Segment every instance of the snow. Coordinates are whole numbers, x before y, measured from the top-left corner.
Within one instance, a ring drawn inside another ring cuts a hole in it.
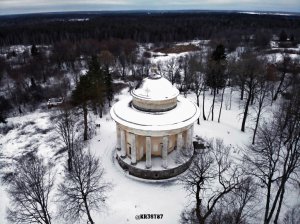
[[[74,22],[78,22],[89,21],[89,18],[75,18],[73,19],[69,19],[68,21]]]
[[[106,172],[105,178],[114,185],[108,195],[107,207],[101,211],[91,213],[96,223],[122,223],[179,223],[181,211],[191,203],[192,199],[175,179],[160,181],[154,181],[144,180],[130,176],[120,167],[115,159],[116,132],[115,123],[108,112],[103,118],[96,121],[101,127],[96,129],[96,134],[90,141],[89,148],[95,156],[99,157]],[[13,129],[5,134],[0,134],[0,148],[8,163],[12,159],[21,156],[30,150],[34,150],[47,161],[54,162],[57,170],[61,170],[66,158],[66,154],[56,155],[62,147],[55,130],[54,115],[52,111],[36,111],[30,114],[6,119]],[[251,142],[253,122],[251,118],[255,111],[250,109],[245,132],[240,131],[243,108],[243,102],[239,100],[238,92],[232,92],[232,109],[225,109],[230,98],[228,89],[225,93],[223,109],[220,123],[216,122],[220,105],[220,99],[218,95],[215,107],[215,119],[211,121],[210,107],[213,97],[206,91],[205,110],[206,116],[210,115],[207,121],[200,119],[200,125],[194,124],[194,137],[199,136],[205,139],[214,138],[222,138],[225,144],[232,146],[234,160],[243,157],[243,148]],[[164,117],[164,113],[156,114],[157,118],[151,117],[147,113],[137,116],[131,108],[127,107],[117,111],[133,122],[138,121],[148,125],[172,124],[183,121],[175,115],[168,119]],[[4,185],[0,183],[0,224],[7,224],[5,214],[9,201]],[[180,109],[180,103],[178,104],[179,114],[193,116],[190,111],[196,100],[195,94],[189,93],[186,99],[179,97],[179,101],[184,102],[192,101],[194,103],[187,104]],[[293,205],[300,200],[300,195],[292,189],[286,194],[282,212]],[[151,63],[165,63],[174,58],[178,58],[190,53],[172,54],[165,55],[156,53],[159,57],[151,58]],[[128,104],[131,98],[127,88],[122,90],[120,94],[116,96],[115,102],[120,101],[115,107],[123,102]],[[159,220],[135,220],[137,214],[163,214],[163,218]],[[272,110],[276,110],[276,104],[266,108],[263,119],[269,119]],[[270,59],[275,56],[276,61],[282,60],[280,53],[269,54]],[[57,172],[57,182],[61,181],[62,176],[61,172]],[[52,223],[63,223],[54,219]],[[79,223],[87,223],[84,219]],[[19,51],[24,51],[21,45]],[[157,162],[153,169],[159,166]],[[293,57],[300,57],[296,53]],[[136,165],[143,166],[143,162]],[[201,113],[203,107],[200,103]]]
[[[96,223],[140,223],[141,221],[135,219],[135,215],[147,213],[164,214],[163,220],[149,220],[142,223],[177,223],[179,218],[179,214],[185,203],[185,193],[181,186],[177,184],[174,180],[163,182],[159,181],[155,182],[150,182],[133,178],[128,178],[123,170],[122,170],[114,159],[114,150],[116,142],[114,122],[110,119],[103,119],[101,123],[101,128],[96,137],[91,142],[90,148],[96,155],[101,157],[103,165],[107,173],[107,177],[112,181],[114,187],[107,202],[108,206],[107,213],[99,214]]]
[[[93,217],[96,223],[168,223],[178,223],[180,218],[180,214],[184,207],[190,204],[192,198],[188,197],[182,185],[179,185],[175,178],[164,181],[153,181],[143,180],[129,176],[125,171],[120,168],[114,157],[116,141],[115,124],[108,113],[101,119],[96,119],[102,127],[96,129],[96,135],[91,139],[89,148],[95,156],[99,157],[106,172],[105,178],[113,183],[113,187],[109,193],[107,203],[107,207],[100,212],[93,212]],[[15,128],[11,130],[5,135],[0,135],[0,145],[2,148],[5,156],[14,157],[24,153],[24,145],[31,143],[38,152],[38,154],[48,160],[55,161],[56,169],[61,169],[62,165],[65,161],[63,157],[59,159],[54,155],[61,148],[55,132],[53,128],[55,124],[52,121],[51,117],[55,115],[51,112],[36,111],[36,112],[24,116],[9,118],[8,121],[14,124]],[[252,134],[252,124],[250,120],[247,124],[245,133],[240,131],[242,106],[241,108],[238,92],[233,92],[232,97],[232,106],[231,110],[226,110],[225,104],[222,113],[221,122],[207,120],[206,122],[202,120],[200,125],[195,125],[194,136],[198,135],[204,138],[222,138],[224,143],[233,147],[233,153],[237,159],[243,156],[242,147],[249,144]],[[0,224],[6,224],[5,217],[5,211],[8,204],[7,194],[4,190],[5,186],[0,186]],[[141,214],[150,214],[163,214],[163,220],[136,220],[135,216]],[[123,99],[129,99],[129,94],[128,89],[124,89],[117,97],[119,101]],[[206,96],[206,115],[208,115],[212,97],[207,91]],[[293,193],[293,197],[288,196],[288,205],[291,205],[295,202],[300,199],[299,195]],[[195,102],[196,98],[194,94],[188,94],[187,99]],[[219,108],[219,98],[217,98],[216,111],[216,115]],[[45,134],[34,133],[39,129],[44,130]],[[226,90],[224,99],[228,100],[229,94]],[[57,179],[62,178],[58,172]],[[20,134],[21,130],[25,133]],[[53,223],[62,223],[53,221]]]
[[[289,16],[298,15],[295,13],[288,13],[272,12],[268,12],[252,11],[244,11],[240,12],[237,12],[243,14],[259,15],[276,15],[285,16]]]
[[[176,97],[179,93],[179,91],[166,79],[162,77],[158,78],[153,78],[155,79],[149,78],[145,78],[142,82],[141,86],[138,88],[133,90],[132,92],[135,97],[141,98],[147,100],[163,100],[170,99]]]
[[[281,53],[273,53],[271,54],[267,54],[266,57],[268,61],[270,61],[275,62],[273,63],[279,62],[283,60],[283,56],[285,56]],[[289,57],[294,60],[300,59],[300,55],[298,54],[289,54]]]
[[[184,98],[179,96],[177,99],[177,106],[173,109],[169,111],[152,113],[148,112],[144,112],[136,109],[131,106],[130,107],[131,97],[118,102],[112,107],[111,112],[113,119],[119,123],[128,127],[135,128],[141,130],[167,130],[178,129],[189,125],[195,121],[199,115],[199,110],[195,104]]]
[[[155,53],[155,57],[152,57],[150,60],[152,64],[158,64],[165,63],[173,59],[174,58],[178,59],[179,58],[184,57],[191,54],[190,52],[183,52],[178,54],[174,53],[164,54],[163,53],[157,54],[159,53]]]

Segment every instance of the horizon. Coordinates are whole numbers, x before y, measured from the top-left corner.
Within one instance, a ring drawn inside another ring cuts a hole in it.
[[[37,13],[51,13],[94,12],[138,11],[221,11],[264,12],[281,13],[279,12],[294,13],[300,13],[300,3],[296,0],[287,0],[284,2],[277,0],[267,0],[263,2],[259,0],[249,0],[245,1],[229,0],[202,0],[204,1],[192,0],[186,2],[182,0],[154,0],[150,3],[145,0],[98,0],[77,0],[75,4],[72,0],[53,0],[50,2],[46,0],[0,0],[0,15],[36,14]]]
[[[63,11],[52,11],[30,12],[17,13],[5,14],[1,14],[0,12],[0,17],[5,16],[16,16],[37,15],[43,15],[49,14],[47,15],[56,14],[102,14],[100,13],[106,14],[121,13],[150,12],[155,13],[164,12],[168,13],[177,12],[193,12],[198,13],[213,12],[235,13],[248,14],[260,14],[281,15],[300,15],[300,12],[296,11],[286,11],[254,10],[229,10],[231,9],[226,10],[216,9],[217,10],[211,9],[175,9],[165,10],[153,9],[149,10],[145,9],[139,9],[127,10],[123,9],[125,10],[85,10]]]

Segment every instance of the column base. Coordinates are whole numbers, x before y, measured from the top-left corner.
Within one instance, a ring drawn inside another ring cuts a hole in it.
[[[121,155],[120,157],[123,159],[127,158],[126,157],[126,154],[125,156]]]
[[[133,162],[135,163],[131,162],[131,165],[135,166],[137,163],[138,162]]]
[[[161,166],[166,169],[168,168],[168,165],[166,164],[162,164]]]
[[[120,151],[122,149],[120,147],[116,147],[116,150]]]
[[[151,169],[152,167],[152,165],[150,165],[146,166],[148,165],[144,166],[147,168],[145,169]]]

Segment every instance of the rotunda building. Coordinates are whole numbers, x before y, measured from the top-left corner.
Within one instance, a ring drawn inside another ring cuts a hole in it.
[[[131,91],[131,98],[122,100],[114,104],[110,112],[113,119],[116,123],[117,140],[116,151],[116,158],[122,168],[129,171],[129,174],[142,178],[153,179],[166,179],[178,175],[187,169],[193,155],[193,131],[194,123],[200,115],[199,109],[195,104],[183,97],[179,96],[179,91],[166,79],[159,75],[155,74],[143,80],[139,86]]]

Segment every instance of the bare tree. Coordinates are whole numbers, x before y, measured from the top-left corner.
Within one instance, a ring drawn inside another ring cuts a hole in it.
[[[179,64],[175,58],[174,57],[168,62],[167,67],[167,73],[166,71],[167,78],[172,84],[172,86],[175,82],[175,74],[179,72]]]
[[[296,224],[300,223],[300,204],[296,204],[298,205],[293,206],[293,208],[292,208],[286,212],[283,220],[283,224]]]
[[[280,78],[278,86],[273,98],[273,101],[275,101],[278,97],[279,94],[282,93],[284,84],[290,64],[291,64],[291,59],[288,55],[284,54],[282,54],[283,59],[282,60],[281,62],[276,65],[277,69],[280,74]]]
[[[76,130],[75,128],[76,118],[73,111],[67,106],[66,106],[61,109],[61,110],[56,123],[56,130],[58,133],[67,150],[68,154],[68,169],[71,170],[72,168],[72,162],[71,162],[73,154]]]
[[[191,88],[192,92],[194,92],[196,96],[196,98],[197,106],[200,107],[200,96],[202,91],[204,91],[205,81],[205,77],[203,65],[203,58],[202,54],[201,54],[196,56],[196,55],[191,57],[188,64],[189,66],[189,72],[191,75],[192,79]],[[200,119],[198,116],[197,124],[200,124]]]
[[[49,196],[53,188],[54,180],[54,174],[50,166],[46,166],[41,159],[31,154],[23,160],[18,161],[16,168],[13,175],[10,180],[9,185],[8,191],[10,196],[11,201],[11,205],[8,211],[8,219],[10,222],[24,224],[28,223],[51,224],[51,215],[49,211]]]
[[[209,148],[204,149],[198,152],[197,153],[188,171],[183,175],[179,177],[179,181],[183,184],[185,188],[195,199],[195,205],[191,212],[191,217],[196,217],[197,223],[204,224],[209,218],[217,206],[224,197],[235,189],[239,187],[241,179],[241,174],[238,167],[229,159],[230,148],[225,146],[222,141],[217,139],[216,141],[212,141]]]
[[[255,95],[256,101],[257,99],[257,104],[255,108],[256,109],[256,113],[255,126],[252,139],[252,144],[254,144],[257,131],[259,126],[259,122],[264,109],[266,106],[266,100],[269,95],[271,87],[269,84],[269,82],[267,80],[266,74],[262,73],[261,72],[258,76],[258,82],[256,91]]]
[[[247,177],[241,183],[238,188],[234,189],[228,196],[226,196],[224,201],[226,206],[223,206],[228,210],[226,214],[231,214],[232,220],[231,224],[236,224],[247,223],[247,221],[251,219],[253,220],[256,215],[256,213],[258,213],[257,205],[258,201],[257,192],[257,185],[251,177]]]
[[[258,58],[256,54],[249,52],[247,52],[242,55],[242,58],[240,62],[240,74],[242,77],[243,75],[245,80],[244,85],[244,90],[247,94],[247,99],[245,103],[242,122],[241,131],[245,131],[246,120],[248,116],[248,113],[251,100],[252,99],[254,98],[258,82],[257,80],[258,74],[263,73],[264,69],[263,63]]]
[[[299,172],[300,164],[300,116],[299,112],[300,108],[300,103],[299,101],[300,91],[298,87],[292,91],[294,94],[290,100],[283,103],[280,109],[274,116],[273,121],[259,129],[255,146],[249,146],[245,159],[246,164],[249,166],[249,174],[251,174],[259,180],[262,187],[265,187],[266,195],[265,201],[264,222],[266,224],[270,223],[273,219],[275,224],[278,223],[279,215],[281,211],[282,204],[285,193],[287,191],[286,187],[287,183],[297,179],[297,173]]]
[[[88,219],[88,222],[92,224],[96,222],[92,219],[91,210],[98,210],[105,205],[106,195],[107,191],[111,188],[111,184],[104,181],[104,169],[101,167],[99,159],[94,157],[89,151],[85,152],[81,144],[76,144],[76,149],[74,152],[72,163],[72,170],[68,171],[67,167],[65,167],[65,177],[63,182],[58,187],[58,199],[61,204],[60,209],[60,213],[62,217],[67,218],[73,220],[80,218],[84,215],[86,215]]]

